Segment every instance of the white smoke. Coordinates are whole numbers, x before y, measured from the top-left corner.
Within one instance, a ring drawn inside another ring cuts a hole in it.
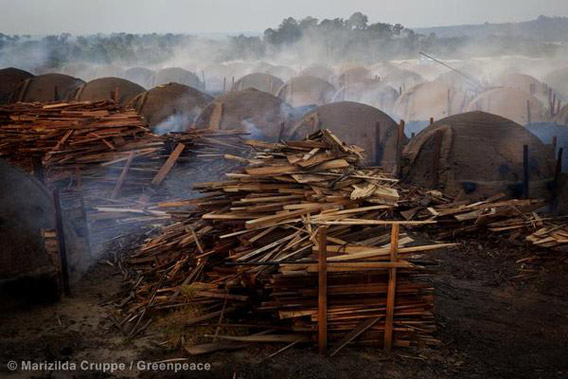
[[[170,133],[182,132],[186,130],[191,126],[192,122],[192,117],[187,114],[182,113],[180,114],[173,114],[153,128],[153,132],[159,135]]]
[[[241,124],[245,130],[249,135],[249,138],[254,139],[261,139],[265,136],[264,135],[259,127],[252,122],[246,119],[242,119]]]

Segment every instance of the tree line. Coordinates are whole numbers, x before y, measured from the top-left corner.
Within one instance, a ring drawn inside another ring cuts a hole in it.
[[[464,58],[477,55],[525,54],[535,56],[554,54],[560,47],[553,44],[517,37],[489,35],[482,38],[471,36],[441,38],[432,33],[427,35],[420,34],[399,24],[369,23],[368,17],[359,11],[347,18],[320,19],[309,17],[298,20],[291,17],[283,19],[278,27],[266,29],[262,35],[254,36],[236,35],[221,39],[210,39],[200,36],[184,34],[141,34],[119,33],[73,36],[67,33],[37,37],[26,35],[8,35],[0,33],[0,66],[22,66],[27,69],[31,65],[41,69],[60,68],[71,62],[85,62],[99,64],[138,65],[152,65],[170,61],[178,56],[206,57],[211,63],[235,60],[278,60],[288,63],[318,61],[337,63],[348,61],[358,61],[362,63],[372,63],[383,60],[417,58],[419,50],[444,58]]]

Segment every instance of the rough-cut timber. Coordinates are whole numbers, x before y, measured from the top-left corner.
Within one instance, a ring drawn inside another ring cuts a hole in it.
[[[395,211],[397,203],[414,204],[414,193],[397,187],[397,181],[378,170],[359,168],[363,156],[360,148],[344,144],[326,128],[305,140],[280,143],[247,141],[257,151],[242,170],[228,173],[226,181],[197,184],[195,188],[203,191],[203,197],[186,201],[185,211],[179,202],[163,206],[176,206],[174,224],[165,227],[160,235],[150,240],[124,263],[136,276],[122,312],[121,330],[130,335],[137,334],[155,311],[176,309],[189,305],[201,310],[201,315],[187,321],[194,325],[215,325],[221,317],[232,322],[277,328],[283,332],[262,337],[217,337],[241,341],[304,341],[315,341],[320,314],[327,314],[327,338],[331,343],[340,342],[364,321],[375,320],[355,342],[372,342],[381,346],[384,338],[389,269],[396,268],[397,293],[392,314],[392,345],[399,346],[434,343],[431,286],[420,279],[425,273],[410,258],[425,251],[451,246],[444,244],[418,244],[402,229],[397,260],[391,261],[389,244],[392,224],[425,225],[432,221],[407,222]],[[318,259],[321,243],[316,232],[320,224],[326,228],[327,272],[327,302],[318,301]],[[381,220],[381,225],[372,225],[375,220]]]

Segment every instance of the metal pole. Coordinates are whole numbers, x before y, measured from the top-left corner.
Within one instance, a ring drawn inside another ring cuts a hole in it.
[[[530,196],[529,190],[530,188],[530,179],[529,158],[529,146],[524,144],[523,149],[523,164],[524,172],[523,189],[523,193],[524,197],[528,199]]]
[[[441,150],[444,133],[439,129],[434,135],[433,140],[434,145],[432,165],[432,188],[437,189],[439,185],[439,167],[441,155]]]
[[[376,121],[375,126],[375,165],[380,166],[382,161],[383,155],[382,143],[381,138],[381,126],[379,121]]]
[[[70,288],[68,267],[66,247],[62,213],[61,207],[59,190],[57,188],[53,190],[53,197],[55,212],[57,237],[59,249],[61,264],[61,270],[63,289],[65,295],[68,296],[70,295]]]
[[[404,120],[400,120],[397,131],[396,159],[395,166],[395,176],[400,179],[402,167],[402,159],[404,144],[405,122]]]
[[[43,167],[42,160],[41,156],[37,155],[33,155],[35,156],[32,156],[32,162],[34,177],[40,181],[41,183],[45,183],[45,179]]]

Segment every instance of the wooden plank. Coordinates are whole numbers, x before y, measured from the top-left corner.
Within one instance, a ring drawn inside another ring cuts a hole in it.
[[[327,272],[340,272],[372,270],[400,268],[405,268],[409,269],[415,267],[412,263],[404,261],[402,262],[328,262],[326,265]],[[312,272],[318,272],[320,266],[315,264],[297,265],[298,264],[291,265],[281,264],[281,272],[301,271]]]
[[[392,267],[389,271],[389,276],[387,297],[386,318],[384,337],[384,348],[386,351],[390,351],[392,344],[394,311],[395,305],[396,283],[396,279],[397,269]],[[392,226],[391,242],[390,257],[392,263],[397,261],[399,230],[399,225],[396,224]]]
[[[177,160],[183,151],[186,145],[179,143],[159,171],[153,179],[151,183],[153,185],[160,185],[174,165]]]
[[[224,104],[221,102],[214,102],[214,107],[212,112],[210,121],[209,128],[215,130],[219,130],[222,122],[224,111]]]
[[[263,226],[272,226],[277,223],[289,219],[293,219],[299,216],[317,211],[317,208],[310,208],[308,209],[303,209],[295,211],[276,213],[278,214],[258,218],[250,221],[246,221],[245,225],[247,229],[252,229]]]
[[[126,178],[129,169],[132,163],[134,157],[134,153],[132,150],[129,155],[125,165],[115,186],[113,190],[111,195],[111,199],[115,199],[118,195]]]
[[[368,319],[359,324],[356,328],[349,333],[339,342],[331,350],[329,356],[332,357],[345,347],[346,345],[350,343],[354,340],[360,335],[366,331],[378,322],[383,316],[378,316],[380,317],[372,318]]]
[[[406,221],[384,220],[377,220],[355,219],[344,219],[336,221],[316,220],[312,220],[314,224],[331,225],[418,225],[435,224],[437,221]]]
[[[268,166],[256,167],[246,168],[245,171],[247,174],[255,176],[274,175],[278,174],[295,172],[299,171],[298,166],[294,165],[281,165],[279,166]]]
[[[217,311],[188,319],[184,321],[184,325],[189,326],[189,325],[193,325],[201,322],[204,321],[219,317],[223,312],[220,310],[221,311]],[[238,308],[235,307],[229,307],[224,310],[224,313],[227,313],[232,312]]]
[[[327,240],[327,227],[321,226],[318,230],[319,251],[318,258],[318,345],[320,354],[325,354],[327,347],[327,270],[327,254],[326,250]]]
[[[230,341],[247,342],[272,343],[279,343],[286,342],[284,343],[297,342],[308,342],[311,340],[308,336],[296,334],[277,334],[273,335],[261,335],[239,336],[233,336],[223,335],[217,336],[217,338]],[[204,337],[214,337],[214,335],[205,334]]]
[[[72,130],[68,130],[62,138],[61,138],[53,149],[52,151],[56,151],[60,149],[60,148],[71,135],[73,134],[74,130],[70,129]]]

